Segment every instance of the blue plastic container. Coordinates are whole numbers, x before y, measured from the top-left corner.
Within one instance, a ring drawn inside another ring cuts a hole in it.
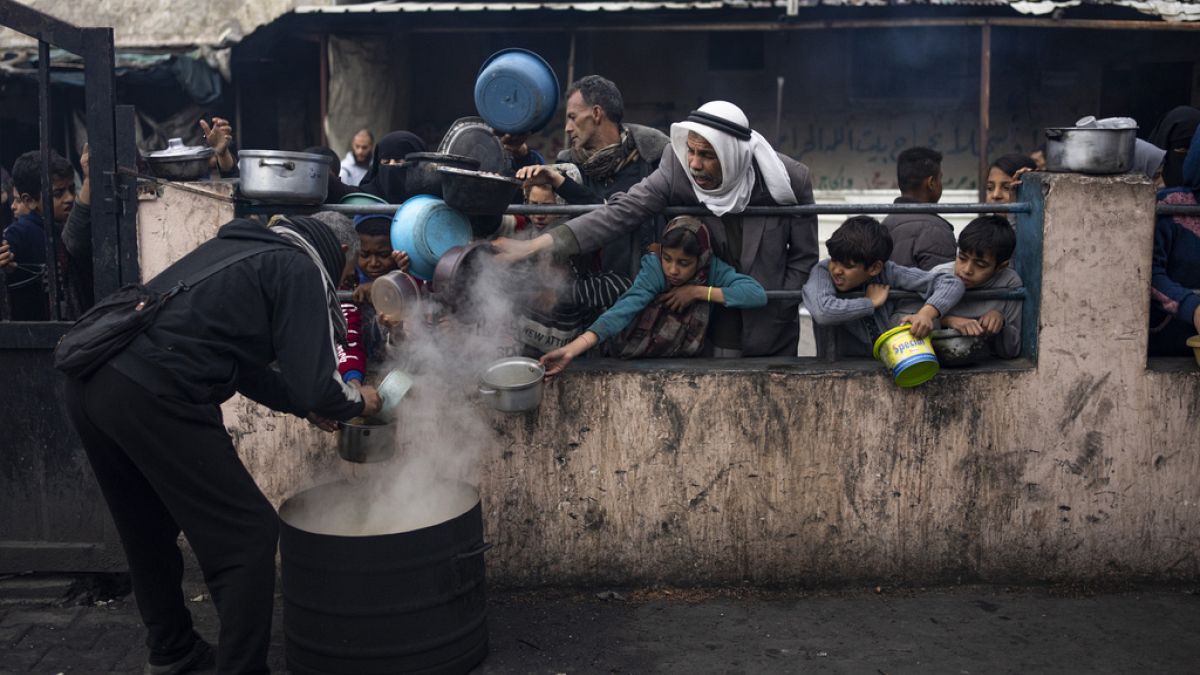
[[[499,51],[485,61],[478,74],[474,92],[475,103],[480,116],[496,131],[515,134],[539,131],[550,122],[557,108],[561,91],[557,77],[550,65],[536,53],[522,49],[512,48]]]
[[[393,249],[406,251],[410,259],[410,274],[426,281],[431,280],[438,260],[449,248],[467,244],[471,239],[472,231],[470,223],[466,216],[446,205],[443,200],[427,195],[418,195],[406,200],[396,212],[392,220],[391,237]]]

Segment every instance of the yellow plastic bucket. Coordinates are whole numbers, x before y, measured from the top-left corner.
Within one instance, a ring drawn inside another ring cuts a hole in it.
[[[873,352],[874,358],[881,360],[891,373],[896,384],[903,388],[915,387],[927,381],[939,372],[940,365],[935,354],[929,336],[919,339],[912,336],[908,325],[902,325],[891,329],[881,335],[874,343]]]
[[[1200,367],[1200,335],[1189,337],[1186,342],[1187,346],[1193,348],[1194,356],[1198,367]]]

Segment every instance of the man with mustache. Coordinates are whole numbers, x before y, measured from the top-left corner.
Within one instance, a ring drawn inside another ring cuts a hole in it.
[[[741,273],[751,275],[767,290],[802,288],[818,255],[816,216],[745,215],[746,207],[809,204],[814,203],[808,167],[773,150],[762,136],[751,129],[741,108],[726,101],[713,101],[692,112],[685,121],[671,125],[671,152],[664,153],[657,170],[624,193],[613,195],[605,206],[529,241],[496,240],[502,259],[517,260],[540,253],[573,254],[592,251],[633,230],[668,207],[704,205],[712,214],[700,217],[711,233],[714,253]],[[707,338],[714,357],[794,355],[799,333],[797,300],[773,301],[763,308],[737,310],[714,305]]]
[[[588,75],[576,81],[567,91],[565,129],[571,146],[558,154],[558,162],[575,164],[583,176],[579,182],[549,166],[534,166],[524,169],[517,177],[526,179],[528,185],[546,184],[569,204],[588,204],[605,202],[615,194],[624,192],[655,171],[669,141],[665,134],[653,128],[623,122],[624,106],[622,95],[614,83],[598,75]],[[657,239],[658,230],[666,220],[651,218],[619,236],[606,241],[598,251],[601,270],[632,278],[636,275],[646,247]]]

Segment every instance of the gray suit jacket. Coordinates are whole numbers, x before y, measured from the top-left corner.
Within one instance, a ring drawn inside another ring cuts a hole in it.
[[[742,273],[752,276],[767,290],[802,289],[818,256],[817,220],[815,215],[793,216],[742,216],[727,214],[723,219],[710,215],[701,218],[711,232],[715,253]],[[625,193],[614,194],[604,207],[572,220],[551,232],[558,252],[568,254],[594,251],[610,240],[630,231],[669,206],[696,206],[700,204],[684,169],[673,152],[664,150],[657,170]],[[764,308],[742,310],[742,350],[745,356],[794,355],[798,336],[797,300],[771,302]],[[780,153],[799,205],[814,203],[808,167]],[[742,244],[740,252],[729,252],[724,220],[742,218]],[[759,176],[750,201],[751,206],[776,206]]]

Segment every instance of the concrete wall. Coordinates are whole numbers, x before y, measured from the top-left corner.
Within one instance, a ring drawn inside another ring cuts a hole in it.
[[[491,579],[504,583],[812,583],[891,579],[914,583],[961,579],[1195,578],[1200,575],[1200,370],[1148,371],[1145,356],[1153,193],[1149,183],[1130,177],[1047,176],[1039,360],[1000,368],[946,371],[915,391],[898,390],[875,363],[822,364],[804,360],[725,362],[582,362],[549,387],[538,414],[494,418],[494,450],[482,459],[482,485]],[[223,410],[246,463],[275,504],[327,475],[351,470],[335,458],[332,437],[311,431],[304,423],[235,398]],[[143,270],[153,270],[182,250],[173,240],[200,241],[224,218],[214,205],[176,208],[187,193],[169,190],[140,211]]]

